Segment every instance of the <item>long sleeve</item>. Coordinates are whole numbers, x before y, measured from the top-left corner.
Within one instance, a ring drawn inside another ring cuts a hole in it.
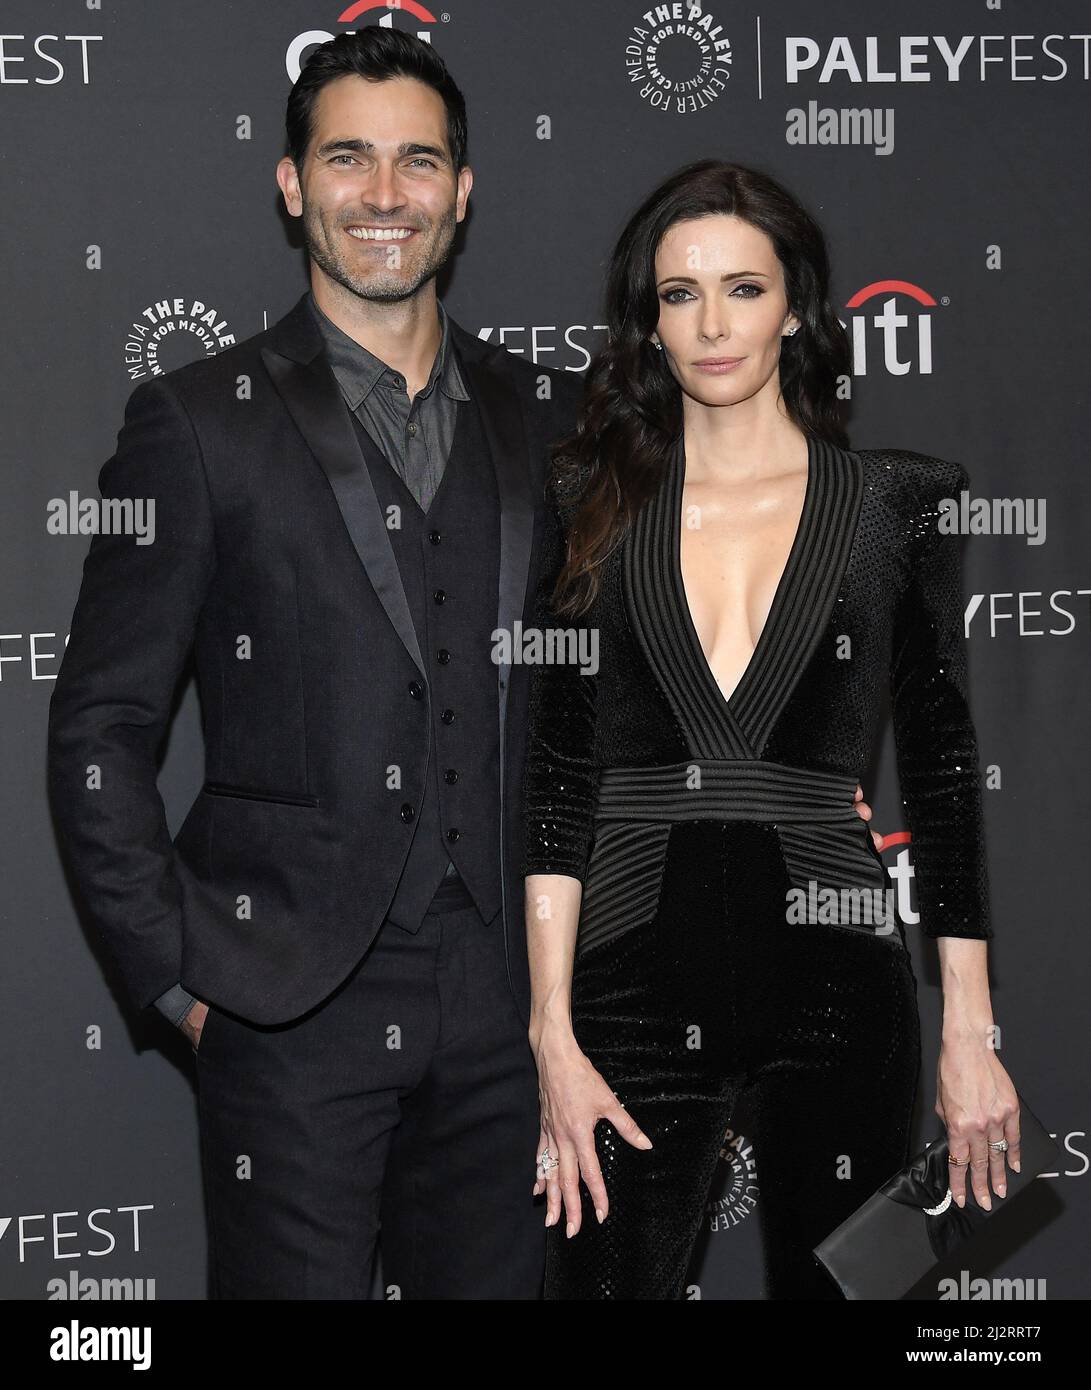
[[[583,674],[576,663],[537,662],[531,674],[527,765],[525,774],[523,874],[552,873],[583,879],[590,850],[598,776],[594,755],[597,675]],[[554,617],[550,603],[554,583],[565,560],[567,545],[560,511],[551,494],[547,502],[535,616],[535,629],[561,628],[578,632],[587,627],[581,620]]]
[[[992,938],[978,747],[969,704],[960,567],[960,535],[940,532],[940,499],[957,497],[969,480],[961,465],[931,459],[924,463],[920,499],[910,522],[911,572],[895,621],[891,682],[893,725],[905,822],[911,833],[921,929],[925,935],[988,939]]]
[[[152,379],[131,393],[115,454],[99,471],[102,497],[154,502],[154,539],[102,530],[93,536],[49,712],[48,785],[61,844],[94,923],[119,966],[130,1000],[145,1008],[179,982],[182,950],[182,896],[162,800],[157,789],[158,749],[169,723],[174,690],[188,659],[215,564],[214,522],[202,455],[189,416],[168,385]]]

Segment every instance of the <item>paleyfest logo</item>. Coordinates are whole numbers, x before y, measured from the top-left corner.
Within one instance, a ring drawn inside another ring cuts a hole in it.
[[[438,18],[417,0],[356,0],[337,16],[336,23],[343,25],[352,24],[362,20],[365,26],[377,11],[380,16],[377,22],[382,27],[392,28],[394,12],[399,12],[413,19],[421,26],[429,26],[448,19],[445,13]],[[285,63],[289,80],[294,84],[299,77],[306,51],[331,40],[336,34],[325,30],[312,30],[301,33],[291,40],[286,53]],[[425,42],[431,42],[430,29],[419,26],[415,36]]]
[[[720,23],[695,0],[673,0],[673,3],[654,5],[643,14],[632,30],[626,44],[625,57],[630,83],[637,87],[640,96],[655,109],[676,114],[688,114],[705,108],[721,94],[731,76],[732,49]]]

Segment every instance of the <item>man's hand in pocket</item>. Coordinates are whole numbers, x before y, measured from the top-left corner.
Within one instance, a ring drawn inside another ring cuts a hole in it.
[[[181,1029],[195,1050],[199,1047],[200,1038],[206,1016],[208,1012],[208,1005],[197,999],[182,1022]]]

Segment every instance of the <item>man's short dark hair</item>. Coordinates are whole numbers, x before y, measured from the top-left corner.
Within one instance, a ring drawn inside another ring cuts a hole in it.
[[[447,137],[456,173],[465,166],[468,136],[465,100],[433,46],[411,35],[395,30],[369,25],[355,33],[343,33],[316,48],[307,61],[289,95],[286,112],[287,149],[299,175],[313,134],[312,119],[314,102],[323,85],[353,74],[376,82],[404,76],[427,84],[443,98],[447,113]]]

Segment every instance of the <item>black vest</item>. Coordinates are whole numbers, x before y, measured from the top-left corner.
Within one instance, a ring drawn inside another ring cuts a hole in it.
[[[391,540],[430,688],[429,761],[423,803],[416,807],[415,828],[409,854],[387,916],[399,927],[415,932],[452,861],[485,923],[501,910],[499,790],[498,666],[491,660],[499,589],[499,501],[494,468],[476,402],[459,400],[456,429],[441,483],[425,514],[400,477],[355,415],[351,416]],[[406,685],[406,705],[429,698],[419,677]],[[406,739],[417,722],[406,718]]]

